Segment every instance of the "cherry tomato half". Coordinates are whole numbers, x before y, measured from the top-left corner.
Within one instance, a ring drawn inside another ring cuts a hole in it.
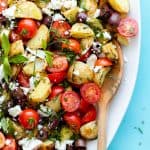
[[[87,110],[87,113],[83,116],[81,120],[82,124],[84,124],[95,120],[96,118],[96,114],[97,114],[96,110],[94,106],[91,106],[89,110]]]
[[[80,92],[83,99],[89,103],[93,104],[94,103],[95,103],[100,100],[101,92],[99,86],[94,83],[88,83],[84,84],[80,89]]]
[[[3,10],[7,8],[7,0],[0,0],[0,14],[1,14]]]
[[[19,21],[18,25],[18,29],[17,30],[20,35],[25,39],[29,39],[35,36],[35,35],[37,31],[37,26],[36,22],[32,19],[23,19]]]
[[[48,67],[47,69],[48,71],[53,73],[54,72],[59,72],[66,71],[68,67],[68,62],[66,57],[64,56],[57,56],[53,59],[52,66],[53,67]]]
[[[90,104],[83,99],[81,99],[79,109],[80,112],[84,114],[87,112],[91,105],[92,104]]]
[[[52,29],[57,31],[56,32],[56,33],[51,32],[53,33],[51,34],[56,34],[56,37],[63,37],[64,38],[69,36],[66,34],[67,31],[71,29],[71,27],[67,22],[63,21],[55,21],[52,25]]]
[[[61,103],[64,110],[68,112],[72,112],[76,111],[79,107],[80,103],[80,99],[77,93],[73,91],[66,91],[66,92],[62,94],[61,99]]]
[[[22,72],[20,72],[17,77],[19,84],[24,87],[29,87],[29,77]]]
[[[82,54],[78,60],[81,61],[86,61],[87,59],[91,54],[91,50],[88,50],[83,56]]]
[[[49,78],[51,82],[57,84],[63,81],[66,77],[67,73],[65,72],[58,72],[54,73],[48,74],[48,78]]]
[[[121,20],[119,25],[118,28],[117,27],[119,33],[123,36],[128,37],[132,37],[137,35],[138,31],[138,25],[137,21],[131,18],[126,18]]]
[[[28,129],[32,129],[36,127],[39,121],[39,115],[35,110],[31,109],[27,109],[23,110],[19,116],[19,121],[24,128]]]
[[[50,98],[53,98],[57,96],[63,92],[64,92],[64,87],[57,85],[58,86],[53,86],[51,92]]]
[[[73,113],[68,113],[64,114],[64,117],[63,117],[66,123],[73,129],[77,132],[79,132],[79,130],[81,126],[81,121],[80,117],[75,113],[77,112]]]
[[[81,53],[81,47],[79,41],[78,41],[74,39],[70,39],[66,42],[68,43],[63,43],[62,45],[62,49],[63,48],[69,49],[75,52],[76,53]]]
[[[17,150],[17,145],[15,139],[11,137],[7,137],[5,143],[5,145],[2,150]]]
[[[107,58],[100,58],[95,62],[95,66],[112,66],[113,64],[111,60]]]
[[[5,143],[5,137],[3,133],[1,131],[0,134],[0,149],[4,147]]]

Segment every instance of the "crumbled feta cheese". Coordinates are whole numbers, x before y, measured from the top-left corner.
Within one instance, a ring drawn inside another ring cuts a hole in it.
[[[67,8],[65,9],[70,9],[76,7],[77,5],[77,0],[61,0],[65,2],[63,2],[63,7]]]
[[[52,10],[57,10],[61,9],[63,4],[62,1],[63,0],[51,0],[51,2],[49,4],[49,8],[54,9]]]
[[[80,75],[79,70],[75,70],[73,73],[74,75],[79,76]]]
[[[14,90],[18,88],[19,84],[20,83],[14,82],[10,82],[9,85],[9,89],[13,91]]]
[[[95,63],[97,60],[97,56],[95,54],[91,54],[87,59],[87,63],[91,69],[94,69]]]
[[[30,138],[32,139],[26,138],[22,139],[17,143],[21,146],[22,146],[22,149],[25,150],[35,150],[39,148],[42,144],[42,141],[35,138]]]
[[[9,116],[10,115],[13,117],[17,117],[22,111],[20,105],[17,105],[13,107],[8,109]]]
[[[3,96],[0,96],[0,105],[4,103],[3,102],[5,101],[6,96],[5,95],[1,95]]]
[[[29,92],[30,90],[30,88],[22,87],[20,87],[23,91],[26,96]]]
[[[101,66],[95,66],[93,70],[94,70],[95,74],[96,73],[103,67]]]
[[[110,33],[106,32],[103,32],[103,34],[104,38],[110,40],[111,38],[111,37]]]
[[[30,89],[33,89],[35,87],[36,81],[37,83],[40,79],[40,75],[39,74],[35,74],[37,75],[35,76],[30,77],[29,81]]]
[[[53,16],[51,15],[54,14],[54,11],[49,8],[50,7],[46,7],[42,9],[42,12],[47,15],[49,16]]]
[[[33,55],[42,59],[45,59],[45,52],[42,50],[31,50],[31,49],[27,47],[26,50],[27,51]]]
[[[98,18],[100,15],[100,9],[96,9],[94,16],[94,18]]]
[[[57,13],[53,15],[53,21],[58,21],[62,20],[62,21],[66,19],[59,13]]]
[[[14,5],[10,7],[9,8],[2,11],[2,15],[9,19],[10,20],[15,19],[15,16],[16,6]]]
[[[38,130],[39,130],[43,128],[43,125],[40,124],[37,126]]]
[[[58,141],[56,141],[55,145],[55,149],[60,150],[66,150],[66,145],[68,144],[69,145],[73,145],[71,144],[75,141],[71,140],[66,140],[62,142]]]
[[[4,77],[3,65],[0,65],[0,80],[1,82]]]

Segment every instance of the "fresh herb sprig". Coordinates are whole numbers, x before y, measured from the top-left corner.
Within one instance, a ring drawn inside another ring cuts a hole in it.
[[[10,44],[8,36],[7,36],[4,34],[3,33],[1,40],[2,53],[1,57],[3,66],[4,76],[5,81],[8,82],[8,81],[11,76],[11,64],[10,66],[11,62],[13,64],[18,64],[26,62],[28,59],[22,55],[21,54],[11,57],[9,57],[10,47],[11,47]]]

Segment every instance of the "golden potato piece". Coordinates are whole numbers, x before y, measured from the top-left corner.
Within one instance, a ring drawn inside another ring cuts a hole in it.
[[[48,141],[43,142],[41,146],[39,146],[41,147],[36,150],[54,150],[55,145],[53,141],[46,140]]]
[[[108,0],[109,4],[111,5],[113,9],[121,13],[128,13],[129,11],[129,0]]]
[[[84,83],[85,83],[89,82],[93,80],[93,72],[88,65],[82,62],[78,61],[77,61],[69,68],[67,76],[68,81],[75,84],[80,85]]]
[[[42,13],[40,9],[39,9],[35,3],[28,1],[20,1],[22,2],[18,2],[16,5],[15,17],[18,18],[30,18],[38,20],[41,20],[42,18]]]
[[[29,100],[34,103],[37,103],[44,102],[49,95],[50,93],[51,88],[51,84],[49,78],[47,77],[42,77],[39,83],[38,84],[29,95]]]
[[[12,56],[20,54],[23,54],[24,53],[24,49],[23,42],[22,40],[20,40],[13,42],[11,45],[11,46],[10,50],[9,55]]]
[[[75,38],[81,38],[94,37],[94,33],[92,29],[87,25],[82,23],[77,23],[73,25],[70,32],[71,36]]]
[[[43,41],[46,41],[47,42],[49,38],[49,31],[46,25],[41,25],[36,34],[32,39],[28,41],[27,46],[31,49],[38,49],[43,48]]]
[[[82,126],[81,125],[80,132],[81,136],[84,138],[89,140],[94,139],[97,137],[98,133],[98,127],[96,121],[91,121],[93,122],[90,122]]]
[[[45,68],[46,68],[47,64],[43,59],[37,58],[34,62],[30,62],[26,64],[23,68],[23,72],[27,75],[29,75],[29,76],[34,74],[35,73],[39,73],[44,72]]]

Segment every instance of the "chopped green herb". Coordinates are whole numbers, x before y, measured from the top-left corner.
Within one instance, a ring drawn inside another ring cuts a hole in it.
[[[76,55],[73,51],[66,50],[65,49],[62,53],[66,56],[69,63],[71,64],[75,61]]]
[[[15,64],[20,64],[25,62],[29,60],[24,56],[20,54],[9,58],[9,62]]]
[[[49,51],[45,51],[46,59],[47,62],[49,66],[52,66],[53,57],[53,53]]]
[[[4,34],[3,33],[1,40],[2,45],[1,43],[1,45],[4,52],[4,55],[5,57],[8,56],[10,49],[10,45],[9,41],[8,36],[7,36]]]

